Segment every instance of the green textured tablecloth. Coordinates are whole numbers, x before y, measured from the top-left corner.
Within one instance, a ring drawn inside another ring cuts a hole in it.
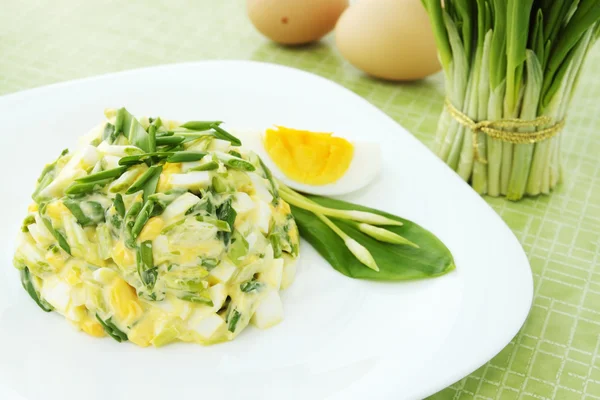
[[[343,60],[329,37],[319,44],[293,49],[278,47],[257,34],[246,17],[244,2],[240,0],[84,1],[0,0],[0,95],[46,84],[105,73],[159,64],[206,59],[251,59],[288,65],[316,73],[346,86],[383,110],[428,145],[432,143],[438,115],[442,107],[444,90],[440,74],[419,83],[399,85],[369,79]],[[528,254],[535,280],[535,297],[530,316],[518,335],[500,354],[473,374],[435,395],[433,399],[535,399],[546,398],[569,399],[600,399],[600,143],[600,45],[591,52],[573,103],[564,135],[563,157],[566,174],[565,183],[553,195],[511,203],[502,199],[486,198],[516,234]]]

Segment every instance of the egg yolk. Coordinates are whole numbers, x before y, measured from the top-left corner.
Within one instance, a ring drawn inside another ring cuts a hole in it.
[[[264,139],[265,149],[273,161],[288,178],[301,183],[313,185],[323,185],[335,182],[342,177],[347,170],[353,157],[354,150],[352,144],[343,138],[333,137],[331,133],[322,133],[299,130],[278,126],[276,128],[267,130]]]

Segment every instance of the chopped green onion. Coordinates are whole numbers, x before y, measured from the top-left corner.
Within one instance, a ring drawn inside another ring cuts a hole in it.
[[[35,223],[36,221],[34,215],[29,214],[23,221],[21,227],[21,231],[23,232],[27,232],[29,231],[28,226]]]
[[[260,282],[255,280],[250,280],[240,284],[240,290],[245,293],[256,292],[260,290],[260,289],[265,285]]]
[[[151,158],[155,158],[159,159],[166,158],[174,154],[174,152],[168,152],[163,151],[159,152],[154,152],[141,154],[133,155],[122,157],[119,161],[119,165],[128,166],[142,163]]]
[[[237,325],[241,316],[241,314],[238,310],[234,309],[233,309],[229,316],[228,321],[228,331],[233,332],[231,333],[235,332],[236,328]]]
[[[144,185],[155,177],[155,175],[160,175],[162,171],[162,166],[151,166],[127,189],[126,194],[131,194],[143,189]]]
[[[190,302],[198,304],[202,304],[211,307],[214,305],[212,299],[206,294],[204,295],[196,293],[184,293],[186,294],[181,294],[177,296],[179,299]]]
[[[59,245],[64,251],[70,255],[71,255],[71,249],[66,239],[61,232],[60,232],[54,228],[51,221],[46,217],[42,217],[42,220],[44,224],[48,230],[57,241]]]
[[[126,211],[122,195],[119,193],[117,193],[114,199],[113,206],[114,204],[115,209],[120,216],[124,218]]]
[[[119,167],[103,171],[93,174],[88,175],[84,177],[76,179],[75,181],[81,183],[91,183],[99,181],[104,181],[102,180],[113,178],[117,178],[123,174],[128,168],[127,166],[122,166],[124,167]]]
[[[146,201],[144,205],[138,214],[136,218],[133,226],[131,232],[133,238],[137,238],[141,232],[143,228],[150,218],[153,211],[154,206],[154,202],[150,201]]]
[[[206,171],[215,170],[219,168],[219,163],[214,161],[211,161],[193,168],[189,169],[189,171]]]
[[[239,139],[232,135],[228,132],[221,128],[220,128],[219,124],[212,124],[211,127],[215,132],[215,136],[216,138],[231,142],[233,146],[241,146],[241,142]]]
[[[218,126],[223,122],[221,121],[189,121],[179,126],[181,127],[189,130],[198,131],[205,131],[211,129],[214,125]]]
[[[112,321],[112,316],[106,320],[102,320],[97,313],[96,318],[103,328],[107,334],[120,343],[128,340],[127,335],[118,328]]]
[[[156,145],[159,146],[167,145],[171,146],[180,144],[181,143],[185,140],[185,137],[181,136],[162,136],[156,138]]]
[[[71,199],[66,199],[62,202],[70,211],[77,220],[77,221],[82,227],[91,226],[95,226],[105,221],[105,211],[100,203],[93,201],[83,201],[79,202]]]
[[[90,193],[99,190],[105,186],[113,180],[113,178],[109,178],[107,179],[85,183],[80,183],[74,182],[65,190],[65,194],[70,195],[78,195]]]
[[[152,289],[156,283],[158,276],[158,268],[153,265],[152,241],[148,240],[141,243],[137,248],[136,256],[137,270],[140,278],[142,282],[148,289]]]
[[[238,170],[246,171],[250,172],[255,171],[255,167],[251,163],[247,161],[229,154],[215,151],[214,154],[218,160],[224,163],[227,167]]]
[[[26,267],[20,270],[21,282],[23,287],[29,295],[42,310],[46,312],[50,312],[54,310],[54,307],[43,299],[38,292],[34,286],[31,275],[29,269]]]
[[[219,231],[226,232],[231,232],[231,228],[228,222],[212,217],[197,215],[196,218],[197,221],[202,222],[208,223],[215,226]]]
[[[224,221],[228,224],[230,228],[230,232],[219,232],[220,236],[225,243],[229,243],[230,238],[234,228],[235,221],[237,217],[237,213],[232,206],[231,199],[229,199],[216,209],[217,219]]]
[[[168,157],[166,161],[171,163],[190,162],[198,161],[205,157],[209,153],[205,152],[197,152],[186,151],[182,152],[177,152],[172,155]]]

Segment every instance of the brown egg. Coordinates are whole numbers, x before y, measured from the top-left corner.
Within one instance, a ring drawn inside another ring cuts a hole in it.
[[[336,28],[336,43],[343,56],[356,67],[373,76],[384,79],[409,81],[423,78],[440,70],[434,37],[428,16],[420,0],[363,0],[349,7],[339,19]]]
[[[247,11],[250,19],[256,28],[263,34],[275,42],[291,45],[303,44],[318,40],[331,31],[342,13],[348,6],[349,0],[247,0]]]

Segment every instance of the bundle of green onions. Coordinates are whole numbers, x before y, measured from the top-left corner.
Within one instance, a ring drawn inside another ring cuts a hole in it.
[[[519,200],[525,195],[547,194],[561,181],[560,154],[560,135],[568,109],[586,54],[600,35],[600,0],[422,0],[430,16],[446,81],[446,107],[441,115],[436,136],[437,154],[479,193],[495,196],[504,195],[511,200]]]

